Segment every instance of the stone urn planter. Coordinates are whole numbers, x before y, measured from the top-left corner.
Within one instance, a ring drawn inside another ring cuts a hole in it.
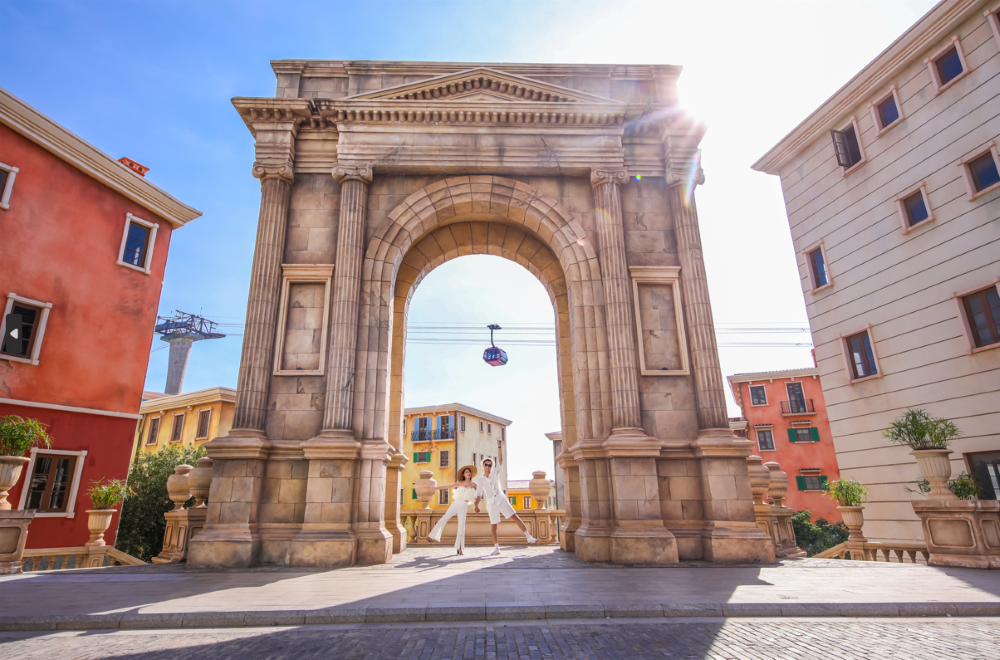
[[[175,506],[173,510],[176,511],[183,509],[186,501],[191,498],[191,494],[189,484],[189,474],[194,468],[189,465],[184,464],[174,467],[174,473],[167,480],[167,486],[168,496]]]
[[[106,545],[104,539],[104,535],[111,523],[112,517],[116,510],[114,509],[93,509],[85,511],[88,513],[88,527],[90,534],[90,540],[85,544],[87,547],[102,546]]]
[[[864,518],[863,514],[864,506],[838,506],[837,508],[841,513],[844,523],[848,528],[850,532],[848,541],[857,542],[868,542],[861,531],[864,523]]]
[[[431,471],[424,470],[419,473],[419,478],[414,484],[418,499],[422,505],[420,510],[425,511],[430,510],[428,504],[431,498],[434,494],[437,483]]]
[[[533,478],[529,483],[529,490],[536,503],[536,508],[542,510],[547,510],[547,500],[551,493],[552,487],[544,471],[533,471]]]
[[[757,505],[763,505],[763,496],[767,494],[771,478],[771,471],[763,465],[762,458],[758,456],[752,455],[747,458],[748,472],[754,504]]]
[[[774,505],[779,506],[783,506],[783,500],[786,495],[789,483],[789,479],[786,473],[780,469],[780,464],[776,462],[770,462],[762,464],[770,471],[770,477],[768,489],[768,494]]]
[[[206,457],[202,457],[197,460],[197,467],[193,468],[188,474],[188,487],[192,495],[196,500],[193,508],[207,508],[206,501],[209,495],[212,480],[213,464],[213,459]]]
[[[8,492],[19,480],[23,467],[28,463],[30,459],[25,457],[11,456],[0,456],[0,510],[8,510],[12,509],[12,505],[7,501]]]
[[[928,499],[945,500],[958,500],[957,496],[949,490],[948,481],[953,471],[948,457],[953,451],[949,449],[927,449],[923,450],[915,450],[910,452],[916,459],[920,473],[929,482],[931,491],[928,495]]]

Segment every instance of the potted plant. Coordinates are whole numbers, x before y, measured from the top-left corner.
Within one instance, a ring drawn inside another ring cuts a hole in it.
[[[101,481],[94,481],[88,492],[93,508],[86,511],[89,515],[88,526],[91,536],[86,546],[102,546],[106,544],[103,537],[111,522],[112,517],[115,511],[114,507],[131,494],[125,481],[115,479],[104,485]]]
[[[858,481],[853,479],[842,479],[830,485],[826,485],[826,489],[830,497],[838,502],[840,511],[845,524],[850,531],[849,541],[865,542],[866,540],[862,532],[864,520],[863,515],[863,505],[867,500],[868,489]]]
[[[13,414],[0,418],[0,510],[10,510],[12,505],[7,501],[8,491],[18,482],[23,466],[31,460],[23,456],[35,445],[51,446],[51,439],[47,434],[45,425],[36,419],[26,419]]]
[[[952,472],[949,456],[952,452],[947,446],[954,440],[962,436],[956,424],[948,420],[934,417],[922,409],[909,409],[887,427],[883,432],[883,436],[891,442],[908,446],[916,459],[921,475],[929,481],[930,487],[929,499],[953,500],[958,498],[949,488],[948,481]]]

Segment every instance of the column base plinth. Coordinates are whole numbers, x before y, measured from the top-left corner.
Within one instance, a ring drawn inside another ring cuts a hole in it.
[[[355,565],[358,542],[354,534],[349,531],[339,530],[303,530],[291,541],[289,549],[289,567],[327,568],[346,567]]]
[[[661,521],[635,521],[631,524],[626,523],[616,525],[610,536],[611,544],[611,561],[620,564],[672,564],[680,562],[675,536],[662,525]]]
[[[582,526],[574,532],[575,555],[583,561],[596,562],[604,562],[611,561],[611,528]]]
[[[191,539],[187,555],[187,564],[192,567],[215,568],[246,568],[257,565],[259,556],[261,543],[256,533],[252,532],[247,525],[232,525],[216,524],[201,530],[195,538]]]
[[[356,565],[372,565],[388,563],[392,559],[393,549],[393,537],[385,528],[376,530],[359,530],[355,532],[357,539]]]
[[[744,458],[752,454],[753,442],[737,436],[730,429],[701,429],[697,438],[691,445],[699,457],[709,456],[714,457],[739,457]]]
[[[770,537],[754,523],[728,525],[705,530],[702,540],[704,560],[716,563],[772,563],[776,562],[774,546]]]

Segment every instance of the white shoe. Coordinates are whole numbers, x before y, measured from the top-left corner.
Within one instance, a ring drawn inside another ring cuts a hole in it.
[[[529,534],[526,534],[527,543],[532,544],[537,542],[537,539],[533,537]]]
[[[500,549],[497,546],[494,550],[489,556],[499,556],[501,553]]]

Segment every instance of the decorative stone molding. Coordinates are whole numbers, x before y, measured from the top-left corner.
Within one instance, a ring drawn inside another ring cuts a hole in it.
[[[267,164],[260,162],[255,162],[252,168],[252,173],[253,177],[263,180],[271,178],[276,178],[287,182],[292,183],[294,179],[294,175],[292,163],[292,159],[290,157],[287,163],[277,164]]]
[[[629,269],[632,281],[635,312],[635,324],[637,333],[640,375],[647,376],[684,376],[690,373],[687,341],[684,324],[684,318],[680,279],[681,267],[656,267],[636,266]],[[654,335],[650,341],[654,341],[664,338],[655,336],[656,332],[663,328],[644,328],[642,319],[644,311],[651,311],[641,309],[639,288],[641,284],[670,286],[674,311],[673,321],[676,329],[676,344],[680,365],[679,369],[662,368],[658,369],[651,368],[647,363],[644,332],[649,332]]]
[[[610,183],[615,183],[619,185],[624,185],[628,183],[629,176],[626,168],[596,168],[591,171],[591,183],[594,188],[600,185]]]
[[[638,115],[608,106],[589,104],[582,105],[568,113],[564,105],[552,103],[511,103],[509,107],[498,107],[498,103],[489,101],[465,102],[454,101],[440,103],[430,102],[396,101],[370,102],[342,100],[316,99],[314,103],[321,117],[336,122],[474,125],[483,124],[506,125],[623,126],[629,117]]]
[[[332,176],[342,184],[347,181],[360,181],[366,183],[370,183],[373,179],[373,167],[370,165],[352,166],[336,165],[332,171]]]

